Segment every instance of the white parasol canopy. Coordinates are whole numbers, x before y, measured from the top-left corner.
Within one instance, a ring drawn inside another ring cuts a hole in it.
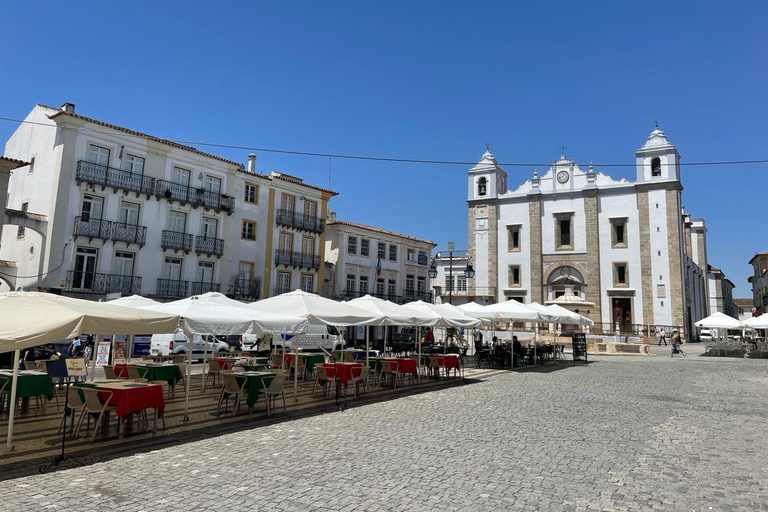
[[[109,304],[127,307],[133,307],[138,308],[160,304],[160,302],[138,295],[130,295],[132,296],[122,297],[112,300],[106,302]]]
[[[744,323],[745,326],[750,328],[757,329],[768,329],[768,313],[765,313],[757,317],[748,318]]]
[[[307,323],[305,319],[300,317],[251,309],[244,304],[227,298],[219,294],[206,294],[191,297],[168,303],[145,307],[140,309],[174,314],[181,317],[180,328],[187,333],[221,335],[259,333],[290,333],[305,332]],[[237,304],[230,304],[226,301],[230,301]]]
[[[366,325],[375,325],[384,317],[379,313],[373,313],[346,303],[339,302],[297,289],[293,291],[248,304],[246,308],[260,311],[290,314],[307,319],[310,323],[337,326]]]
[[[477,315],[481,318],[490,319],[496,321],[539,322],[549,322],[555,315],[542,313],[530,308],[525,305],[514,300],[509,300],[471,310],[473,315]],[[474,312],[479,310],[479,313]]]
[[[72,298],[48,293],[32,292],[0,292],[0,352],[15,350],[15,355],[11,391],[7,443],[7,451],[11,450],[17,386],[20,349],[63,340],[85,334],[112,334],[116,333],[137,334],[147,334],[169,332],[175,330],[179,323],[179,317],[175,315],[146,311],[103,303]]]
[[[172,313],[160,313],[73,298],[42,292],[0,292],[0,352],[22,349],[47,343],[58,342],[84,334],[145,334],[171,332],[178,327],[179,317]]]
[[[424,313],[430,313],[437,314],[440,318],[440,322],[434,325],[444,327],[474,327],[480,325],[480,320],[466,314],[456,307],[448,307],[445,305],[430,304],[423,301],[416,301],[405,304],[405,307]]]
[[[383,315],[380,321],[371,325],[400,325],[411,326],[415,325],[430,326],[438,325],[440,321],[440,316],[434,312],[428,311],[418,311],[412,308],[396,304],[386,300],[368,295],[351,300],[345,303],[365,310],[371,313]]]
[[[558,323],[590,326],[594,325],[594,321],[557,304],[550,304],[552,305],[542,306],[551,311],[564,317],[565,318]]]
[[[716,312],[709,316],[694,323],[697,327],[725,329],[739,329],[743,327],[742,322],[721,312]]]

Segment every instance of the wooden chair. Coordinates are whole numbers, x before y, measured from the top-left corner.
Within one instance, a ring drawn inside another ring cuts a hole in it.
[[[229,397],[224,395],[235,395],[235,409],[233,416],[239,412],[240,400],[243,396],[247,396],[247,389],[248,379],[240,379],[242,383],[238,382],[238,379],[230,372],[223,373],[219,371],[224,383],[218,405],[218,413],[221,414],[221,406],[223,401],[226,400],[225,412],[227,410]]]
[[[105,413],[116,410],[117,406],[108,404],[113,395],[113,391],[104,391],[93,388],[75,388],[83,393],[84,398],[85,408],[81,416],[75,433],[79,433],[82,426],[82,422],[85,416],[97,416],[91,440],[94,441],[97,433],[99,425],[105,417]],[[102,403],[99,398],[99,393],[107,393],[107,399]],[[119,430],[119,417],[117,417],[118,425]]]
[[[263,390],[259,390],[259,393],[265,395],[267,412],[269,417],[274,410],[278,397],[282,397],[284,412],[287,412],[286,403],[284,393],[284,384],[287,376],[284,374],[274,376],[269,386],[264,386],[264,380],[262,379]]]

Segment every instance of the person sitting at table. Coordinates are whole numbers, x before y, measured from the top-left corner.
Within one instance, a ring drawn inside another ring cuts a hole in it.
[[[493,336],[492,341],[492,349],[494,349],[499,345],[498,338],[495,336]]]
[[[520,362],[523,358],[525,354],[525,351],[522,345],[518,340],[518,336],[513,336],[513,345],[512,350],[514,355],[515,363],[515,367],[520,366]]]

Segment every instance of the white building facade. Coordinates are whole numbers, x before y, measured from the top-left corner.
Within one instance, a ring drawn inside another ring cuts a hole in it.
[[[598,329],[649,334],[655,326],[679,327],[692,334],[693,322],[707,315],[706,267],[706,229],[702,220],[691,221],[683,210],[678,151],[657,127],[635,154],[637,181],[616,180],[589,167],[586,171],[564,156],[557,160],[540,176],[538,172],[516,189],[507,189],[507,174],[499,167],[489,150],[468,173],[469,255],[475,264],[476,276],[469,284],[469,293],[480,299],[484,292],[494,301],[511,300],[544,303],[563,297],[567,284],[585,304],[578,312],[594,320]],[[476,294],[471,287],[486,291]]]
[[[753,266],[753,274],[748,280],[752,288],[753,296],[753,303],[755,310],[755,317],[768,312],[768,251],[764,251],[757,253],[749,260],[749,264]]]

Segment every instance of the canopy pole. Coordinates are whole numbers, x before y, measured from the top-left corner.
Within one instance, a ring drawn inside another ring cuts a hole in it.
[[[299,369],[298,362],[298,335],[294,335],[294,348],[295,346],[294,354],[294,358],[292,363],[294,370],[294,402],[298,402],[297,392],[298,388],[298,367]]]
[[[9,452],[13,450],[12,440],[15,412],[17,397],[17,384],[20,360],[20,350],[14,350],[14,361],[11,392],[10,393],[10,405],[8,427],[6,452]],[[66,424],[65,429],[66,431]]]
[[[94,345],[91,351],[91,359],[90,364],[91,368],[90,381],[95,380],[96,366],[97,353],[99,341],[99,336],[97,335],[94,341]],[[87,345],[87,340],[86,343]]]
[[[367,324],[365,327],[365,333],[366,353],[366,365],[369,369],[370,368],[369,359],[369,327]],[[386,335],[385,338],[386,340]]]
[[[131,357],[132,357],[133,347],[135,340],[135,334],[131,334],[129,339],[128,350],[126,356],[126,363],[130,363]]]
[[[201,392],[205,392],[205,384],[206,378],[205,380],[206,373],[205,369],[206,361],[206,357],[207,343],[210,335],[206,335],[203,339],[203,354],[201,388]],[[193,339],[190,339],[189,348],[190,346],[190,352],[191,354],[194,342]]]
[[[190,341],[190,349],[187,354],[188,358],[187,365],[187,371],[185,396],[184,411],[184,420],[185,422],[189,421],[188,410],[190,390],[191,374],[192,360],[192,356],[191,343],[194,338],[194,334],[185,330],[184,329],[184,333]]]

